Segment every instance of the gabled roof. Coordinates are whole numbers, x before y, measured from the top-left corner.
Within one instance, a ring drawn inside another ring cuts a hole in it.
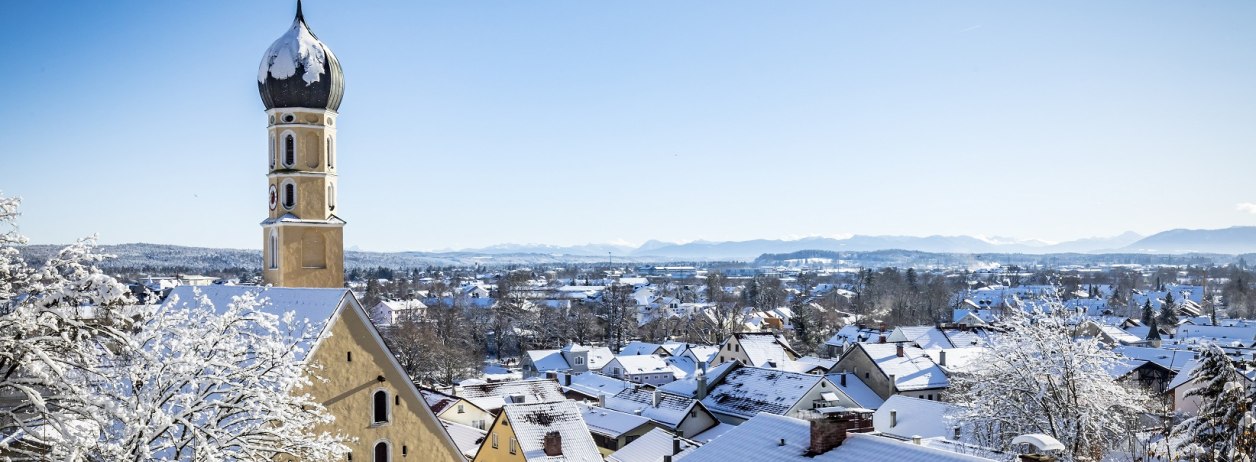
[[[570,401],[560,401],[545,403],[523,404],[508,404],[503,407],[503,413],[509,421],[524,457],[528,460],[602,462],[603,457],[596,446],[576,404]],[[561,438],[562,456],[558,457],[545,456],[544,447],[544,439],[550,432],[557,432]]]
[[[697,443],[689,439],[679,438],[664,430],[656,428],[621,448],[607,457],[607,462],[658,462],[666,455],[673,455],[674,446],[673,441],[679,439],[681,452],[682,454],[687,450],[698,447]]]
[[[822,376],[746,366],[734,369],[723,377],[721,381],[712,385],[708,395],[701,402],[711,411],[749,419],[758,413],[784,414],[793,407],[816,385],[825,380]]]
[[[658,392],[659,405],[657,407],[653,405],[655,391],[629,388],[624,390],[617,394],[606,398],[606,407],[618,411],[633,414],[640,410],[640,415],[660,423],[671,428],[676,428],[685,418],[697,403],[694,399]]]
[[[794,418],[769,414],[759,414],[720,437],[691,452],[682,461],[689,462],[768,461],[781,462],[820,462],[857,461],[864,462],[881,461],[904,462],[990,462],[988,459],[931,448],[872,434],[860,433],[850,433],[841,445],[822,454],[812,456],[808,454],[810,438],[810,424],[806,421]]]
[[[622,347],[619,353],[620,356],[625,356],[646,355],[655,354],[661,351],[664,352],[669,352],[661,344],[657,344],[637,341],[632,341]]]
[[[1118,346],[1113,348],[1113,351],[1124,357],[1140,360],[1154,362],[1173,371],[1177,371],[1181,369],[1189,362],[1195,359],[1195,353],[1187,350],[1175,350],[1159,348],[1130,346]]]
[[[943,402],[927,400],[901,395],[893,395],[874,413],[873,418],[874,429],[879,432],[904,438],[910,438],[914,436],[920,436],[924,438],[937,437],[951,437],[953,433],[953,426],[947,419],[948,413],[952,411],[952,406]],[[891,411],[894,411],[895,418],[891,420]]]
[[[944,388],[949,386],[949,381],[945,374],[922,349],[914,347],[904,346],[904,357],[898,357],[896,344],[870,344],[862,343],[857,344],[857,348],[862,348],[868,355],[877,367],[885,374],[895,376],[895,385],[899,391],[906,391],[936,388]]]
[[[571,375],[571,384],[563,386],[568,390],[592,398],[597,398],[603,395],[612,396],[627,388],[633,388],[633,383],[591,372],[586,373]]]
[[[764,366],[770,361],[780,365],[799,356],[783,339],[772,333],[734,333],[733,335],[749,359],[752,366]]]
[[[682,380],[678,380],[659,386],[658,389],[670,394],[674,394],[686,397],[696,397],[697,381],[698,372],[692,376]],[[730,361],[708,369],[705,375],[709,384],[713,384],[717,383],[731,370],[741,367],[740,363]]]
[[[945,334],[940,330],[933,326],[901,326],[894,329],[887,338],[887,343],[902,342],[906,342],[925,349],[940,348],[950,348],[954,347]]]
[[[639,428],[652,422],[649,418],[637,415],[582,403],[577,403],[581,413],[582,417],[592,433],[599,434],[614,439]]]
[[[490,412],[503,407],[508,401],[511,396],[522,396],[525,403],[539,403],[561,401],[565,400],[565,396],[561,393],[556,382],[549,380],[536,379],[505,382],[467,385],[456,391],[456,395],[465,399]]]
[[[553,371],[566,371],[571,369],[571,367],[563,355],[563,350],[554,349],[552,350],[529,350],[525,352],[526,356],[536,370],[540,372]]]
[[[423,388],[419,388],[419,392],[423,397],[428,406],[435,414],[439,414],[452,405],[460,400],[460,398],[442,393],[432,390]]]
[[[485,430],[481,430],[468,426],[444,420],[441,420],[442,425],[453,440],[459,450],[466,458],[470,459],[474,458],[487,433]]]
[[[618,362],[623,368],[625,374],[649,374],[660,373],[675,374],[674,369],[660,356],[652,354],[644,354],[627,356],[623,355],[615,357],[611,362]]]
[[[867,409],[878,409],[885,400],[864,383],[857,374],[840,372],[826,375],[826,378],[860,407]],[[842,375],[845,375],[845,386],[842,385]]]
[[[218,313],[223,312],[240,297],[250,294],[256,295],[257,299],[265,304],[265,310],[273,313],[280,314],[291,311],[295,314],[296,318],[308,320],[314,332],[322,332],[338,309],[350,296],[348,289],[326,288],[291,288],[248,286],[211,285],[207,286],[176,286],[162,303],[166,306],[179,308],[198,307],[200,300],[208,301]],[[296,356],[302,362],[316,344],[316,339],[297,346]]]

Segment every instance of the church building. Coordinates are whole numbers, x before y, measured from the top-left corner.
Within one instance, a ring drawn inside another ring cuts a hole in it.
[[[259,68],[258,88],[268,119],[268,150],[269,216],[261,223],[263,230],[263,279],[267,284],[284,287],[344,287],[343,230],[345,222],[336,215],[337,174],[336,165],[336,121],[344,90],[344,79],[340,64],[331,50],[314,35],[306,25],[298,1],[298,11],[292,28],[272,44],[264,56]]]

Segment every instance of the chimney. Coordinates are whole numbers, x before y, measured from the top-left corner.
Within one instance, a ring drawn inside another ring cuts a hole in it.
[[[597,406],[604,408],[606,407],[607,394],[599,394],[598,397],[597,402]]]
[[[912,442],[916,445],[922,445],[922,437],[918,435],[913,435],[912,438]]]
[[[552,431],[545,434],[543,438],[543,447],[545,455],[550,457],[561,456],[562,454],[562,447],[561,434],[556,431]]]
[[[846,422],[837,416],[831,415],[815,415],[810,419],[810,438],[808,454],[813,456],[823,454],[836,447],[840,446],[846,438]]]
[[[896,342],[896,355],[901,358],[905,356],[905,350],[903,345],[902,342],[898,342],[897,344]]]
[[[673,456],[671,455],[664,455],[662,459],[662,462],[673,462]]]
[[[705,374],[700,374],[696,380],[696,399],[700,400],[704,399],[707,395],[708,391],[708,387],[707,378]]]
[[[843,388],[847,386],[847,373],[843,371],[840,375],[840,386],[843,387]]]
[[[890,421],[889,426],[890,424],[890,428],[892,428],[896,427],[897,423],[897,411],[895,410],[891,410],[889,414]]]
[[[879,341],[877,342],[883,344],[887,342],[887,337],[883,334],[879,336]]]
[[[658,408],[660,404],[661,400],[661,394],[662,393],[657,390],[655,390],[652,394],[652,403],[653,407]]]
[[[896,375],[890,374],[888,378],[889,393],[888,393],[887,397],[894,394],[896,389]]]
[[[947,365],[947,354],[945,350],[940,350],[939,355],[939,366],[946,367]]]
[[[564,385],[566,386],[570,386],[572,382],[572,374],[568,373],[564,375]]]
[[[698,369],[701,370],[704,375],[706,374],[707,370],[707,362],[705,361],[699,361],[698,364]]]
[[[545,374],[547,379],[557,381],[557,378],[558,372],[554,371],[546,371]]]
[[[677,437],[672,438],[672,455],[679,454],[681,451],[681,440]]]

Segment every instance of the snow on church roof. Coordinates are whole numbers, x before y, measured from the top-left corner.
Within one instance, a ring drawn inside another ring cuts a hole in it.
[[[281,80],[293,77],[297,72],[299,67],[304,69],[301,79],[308,85],[319,81],[323,73],[327,57],[330,53],[306,26],[298,3],[298,13],[289,30],[275,41],[267,50],[259,66],[258,77],[259,83],[264,83],[268,76]]]
[[[347,298],[351,298],[347,289],[339,288],[291,288],[247,286],[211,285],[209,286],[181,286],[174,288],[163,302],[168,307],[198,307],[198,300],[204,300],[211,304],[216,312],[223,312],[240,297],[252,293],[264,304],[266,311],[281,315],[292,311],[297,319],[303,318],[309,321],[312,329],[321,331],[326,323]],[[301,361],[314,345],[312,341],[307,344],[300,345],[295,355]]]

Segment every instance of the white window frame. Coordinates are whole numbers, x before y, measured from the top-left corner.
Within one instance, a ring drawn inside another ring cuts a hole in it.
[[[278,251],[279,244],[278,233],[277,229],[272,228],[270,232],[270,252],[269,256],[270,260],[269,269],[275,270],[279,268],[279,249]]]
[[[298,162],[298,149],[299,144],[295,133],[291,130],[284,130],[280,136],[280,143],[279,148],[280,164],[286,168],[293,168]],[[291,146],[293,155],[291,163],[287,162],[287,155],[289,144],[289,137],[291,137]]]
[[[277,152],[276,148],[277,140],[274,132],[271,132],[269,136],[269,145],[268,149],[269,155],[269,166],[271,170],[275,169],[277,161]]]
[[[284,209],[290,211],[296,208],[298,204],[298,196],[294,179],[289,178],[281,182],[279,194],[280,204]],[[287,200],[289,198],[288,191],[288,186],[292,186],[291,203]]]
[[[329,134],[328,134],[326,138],[326,154],[327,160],[326,164],[329,169],[334,168],[335,164],[335,151],[334,136]]]
[[[391,462],[393,458],[393,448],[390,441],[386,439],[379,439],[372,444],[370,448],[371,458],[372,462]],[[376,457],[376,447],[380,444],[384,444],[386,449],[385,460],[383,461],[379,461]]]

